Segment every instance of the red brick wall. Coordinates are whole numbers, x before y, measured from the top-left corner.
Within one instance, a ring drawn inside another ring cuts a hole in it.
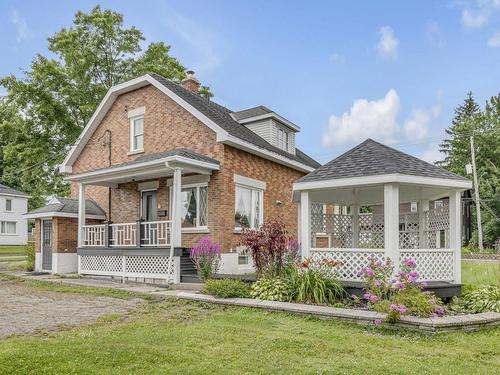
[[[264,194],[264,219],[277,218],[284,221],[293,235],[297,235],[297,205],[291,202],[292,183],[305,174],[292,169],[237,149],[216,142],[216,134],[192,115],[154,87],[148,86],[118,97],[73,166],[73,173],[89,171],[108,166],[108,148],[98,141],[108,129],[112,135],[112,165],[135,159],[138,155],[126,155],[129,151],[129,122],[125,108],[129,110],[144,106],[144,153],[149,154],[184,147],[217,160],[221,163],[221,170],[212,174],[208,187],[208,224],[211,236],[227,251],[238,244],[240,235],[234,233],[234,173],[266,182],[267,188]],[[139,194],[136,182],[120,185],[111,191],[111,219],[114,223],[135,221],[139,216]],[[108,202],[107,187],[88,186],[86,190],[87,198],[92,198],[107,212]],[[166,186],[166,179],[159,179],[158,204],[168,209],[168,190]],[[192,246],[198,239],[207,234],[189,234],[183,233],[183,246]],[[72,183],[72,197],[78,197],[78,186]],[[277,201],[283,202],[278,206]]]

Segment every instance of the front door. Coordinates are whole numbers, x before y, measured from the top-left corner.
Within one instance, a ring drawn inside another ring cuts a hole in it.
[[[52,220],[43,220],[42,223],[42,270],[52,270]]]
[[[142,205],[141,203],[142,209],[141,218],[147,222],[156,221],[158,220],[157,199],[157,191],[147,191],[142,193]]]

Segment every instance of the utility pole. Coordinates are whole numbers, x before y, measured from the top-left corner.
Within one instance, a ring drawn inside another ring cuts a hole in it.
[[[472,163],[472,167],[474,187],[475,201],[477,217],[478,241],[479,248],[481,253],[484,251],[483,245],[483,237],[482,233],[481,214],[480,200],[479,191],[478,179],[475,158],[474,135],[473,133],[470,137],[471,155]]]

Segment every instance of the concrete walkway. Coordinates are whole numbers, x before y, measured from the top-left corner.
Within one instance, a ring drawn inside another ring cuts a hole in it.
[[[223,299],[203,294],[198,291],[189,291],[185,289],[190,285],[181,285],[168,288],[142,284],[122,283],[108,279],[84,278],[63,278],[52,275],[35,275],[22,272],[6,272],[2,273],[27,279],[40,280],[68,285],[102,288],[109,288],[166,297],[216,304],[255,308],[317,317],[323,319],[334,319],[370,325],[380,321],[382,326],[389,327],[401,327],[422,332],[467,331],[472,331],[487,327],[492,327],[500,325],[500,313],[493,312],[477,314],[451,315],[434,318],[422,318],[410,316],[403,316],[399,322],[392,324],[384,322],[385,314],[369,310],[350,309],[285,302],[267,301],[245,298],[235,298]],[[195,284],[194,289],[200,289],[200,284]]]

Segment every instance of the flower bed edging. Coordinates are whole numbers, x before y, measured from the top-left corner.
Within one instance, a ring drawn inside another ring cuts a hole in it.
[[[336,319],[353,322],[366,325],[373,325],[375,321],[382,321],[381,325],[385,327],[399,327],[424,332],[431,333],[455,331],[474,331],[486,327],[494,327],[500,325],[500,313],[491,312],[487,313],[447,316],[436,318],[422,318],[410,316],[403,316],[397,323],[391,324],[384,322],[386,314],[368,310],[364,310],[340,308],[285,302],[268,301],[245,298],[234,298],[224,299],[218,298],[208,295],[185,292],[179,292],[174,295],[182,299],[211,303],[244,307],[260,308],[272,311],[279,311],[303,315],[310,315],[325,319]]]

